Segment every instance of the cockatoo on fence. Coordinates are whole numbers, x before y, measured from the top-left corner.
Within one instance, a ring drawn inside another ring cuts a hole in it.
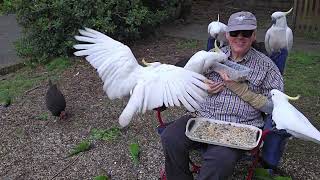
[[[278,129],[284,129],[295,137],[300,139],[312,141],[316,143],[320,144],[320,133],[309,121],[306,117],[287,101],[290,100],[295,100],[299,98],[299,96],[295,97],[291,97],[278,90],[274,89],[270,91],[272,98],[272,100],[274,105],[272,115],[273,121],[275,122],[277,130]]]
[[[271,15],[272,21],[272,25],[267,31],[265,37],[265,47],[269,55],[270,55],[275,52],[280,52],[280,49],[285,48],[289,51],[291,50],[293,42],[293,35],[292,30],[288,27],[286,17],[287,13],[288,14],[292,11],[292,7],[289,11],[285,12],[275,12]]]
[[[188,110],[192,112],[199,108],[199,102],[203,101],[207,94],[208,86],[204,83],[207,79],[202,75],[183,68],[158,62],[154,63],[150,63],[147,67],[140,66],[129,47],[93,29],[85,28],[85,30],[78,30],[82,36],[74,36],[79,41],[85,42],[88,44],[80,44],[74,45],[74,49],[80,50],[73,53],[77,56],[85,56],[86,60],[96,69],[100,77],[104,83],[103,88],[107,95],[110,99],[121,98],[125,96],[131,95],[131,96],[125,108],[119,118],[119,122],[122,127],[127,126],[135,113],[139,112],[144,113],[155,108],[160,107],[164,104],[166,107],[173,106],[180,106],[180,103],[185,106]]]
[[[216,40],[218,40],[220,44],[219,46],[222,47],[223,45],[227,45],[226,33],[226,29],[228,27],[223,23],[219,21],[219,15],[218,13],[218,17],[217,21],[215,21],[211,22],[208,26],[208,34]]]

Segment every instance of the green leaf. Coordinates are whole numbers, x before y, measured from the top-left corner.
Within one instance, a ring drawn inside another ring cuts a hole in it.
[[[91,134],[90,138],[91,137],[93,139],[103,140],[108,141],[116,139],[120,134],[120,129],[115,127],[108,129],[92,129]]]
[[[139,147],[138,143],[132,143],[129,145],[129,149],[131,157],[134,163],[137,165],[139,162],[140,147]]]
[[[91,143],[89,141],[85,140],[83,141],[74,148],[73,149],[69,155],[70,156],[68,157],[73,156],[81,152],[83,152],[89,150],[91,146]]]
[[[46,113],[45,113],[38,115],[36,118],[36,119],[44,121],[48,120],[48,114]]]
[[[290,177],[277,176],[273,178],[275,179],[273,180],[292,180],[292,178]]]
[[[256,168],[254,174],[256,176],[266,177],[270,177],[271,179],[271,176],[267,170],[268,169],[260,168]]]
[[[95,175],[94,180],[107,180],[110,179],[106,176],[96,176]]]

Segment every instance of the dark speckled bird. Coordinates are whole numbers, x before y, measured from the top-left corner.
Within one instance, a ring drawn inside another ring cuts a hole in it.
[[[66,102],[64,96],[59,89],[58,89],[56,84],[52,84],[51,80],[49,80],[49,87],[47,91],[46,98],[46,105],[48,109],[52,114],[53,116],[57,116],[60,117],[60,120],[64,120],[67,118],[67,114],[65,110],[66,106]]]

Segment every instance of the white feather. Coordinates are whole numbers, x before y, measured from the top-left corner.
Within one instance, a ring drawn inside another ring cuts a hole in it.
[[[210,52],[205,51],[201,50],[203,51],[199,51],[192,56],[189,60],[184,67],[184,68],[200,74],[202,74],[209,68],[215,65],[215,63],[223,62],[223,61],[227,60],[227,55],[221,51],[219,52],[214,52],[208,51]]]
[[[297,138],[299,138],[305,140],[309,140],[317,143],[320,144],[320,133],[309,121],[306,117],[293,106],[288,102],[288,100],[287,95],[286,95],[278,90],[274,89],[270,91],[272,98],[272,99],[274,106],[272,114],[272,117],[276,125],[277,130],[278,129],[284,129],[288,132],[290,133]]]
[[[224,46],[222,45],[227,45],[227,41],[228,42],[226,38],[226,30],[227,26],[223,23],[219,21],[219,14],[218,17],[217,21],[212,21],[208,26],[208,34],[212,37],[216,39],[220,43],[220,47]]]
[[[277,11],[272,14],[271,17],[274,23],[267,31],[265,37],[265,47],[269,55],[270,55],[275,52],[281,51],[279,50],[284,48],[288,50],[288,52],[291,50],[293,42],[293,35],[292,30],[288,27],[286,19],[287,12],[283,12]]]
[[[97,31],[87,28],[79,31],[82,36],[74,36],[78,40],[89,44],[80,44],[74,45],[74,49],[80,50],[73,53],[77,56],[85,56],[86,60],[96,69],[100,77],[104,83],[103,88],[107,95],[111,99],[120,98],[132,94],[125,108],[122,112],[119,118],[120,125],[124,127],[128,125],[135,113],[139,112],[143,113],[148,110],[154,109],[163,105],[167,106],[180,106],[181,102],[189,111],[193,111],[199,107],[198,103],[204,100],[208,86],[203,82],[206,78],[200,74],[189,70],[171,65],[156,63],[151,63],[151,66],[145,67],[140,66],[131,51],[129,47]],[[209,54],[213,55],[213,51]]]

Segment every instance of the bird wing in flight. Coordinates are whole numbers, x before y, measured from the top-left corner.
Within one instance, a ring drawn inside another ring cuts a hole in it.
[[[165,105],[166,107],[173,106],[180,106],[181,103],[184,106],[190,111],[192,112],[199,108],[198,103],[204,100],[204,98],[207,94],[206,92],[207,86],[203,82],[206,78],[203,76],[194,72],[178,67],[170,65],[163,64],[153,69],[147,70],[142,72],[142,78],[140,79],[135,87],[127,105],[123,111],[119,118],[119,122],[122,127],[128,125],[131,120],[133,115],[137,112],[142,112],[143,114],[146,110],[150,110]]]
[[[86,56],[86,60],[96,69],[100,77],[104,83],[103,89],[107,94],[110,99],[120,98],[124,96],[128,95],[135,85],[137,80],[136,78],[138,69],[142,68],[137,62],[129,47],[97,31],[87,28],[84,30],[78,30],[82,36],[74,36],[79,41],[90,43],[91,44],[78,44],[74,46],[74,48],[80,50],[74,53],[77,56]]]
[[[207,94],[206,89],[208,88],[203,81],[207,78],[201,75],[183,68],[165,64],[155,65],[157,66],[142,67],[137,62],[129,47],[97,31],[88,28],[79,31],[82,36],[75,36],[76,39],[91,44],[79,44],[74,46],[74,48],[80,50],[74,53],[77,56],[86,56],[86,60],[98,71],[100,77],[104,83],[103,89],[107,94],[110,99],[119,98],[128,95],[132,90],[132,94],[126,107],[120,116],[119,121],[122,126],[126,126],[130,121],[136,112],[143,112],[162,106],[179,106],[181,102],[189,111],[193,111],[199,107],[198,102],[203,100]]]

